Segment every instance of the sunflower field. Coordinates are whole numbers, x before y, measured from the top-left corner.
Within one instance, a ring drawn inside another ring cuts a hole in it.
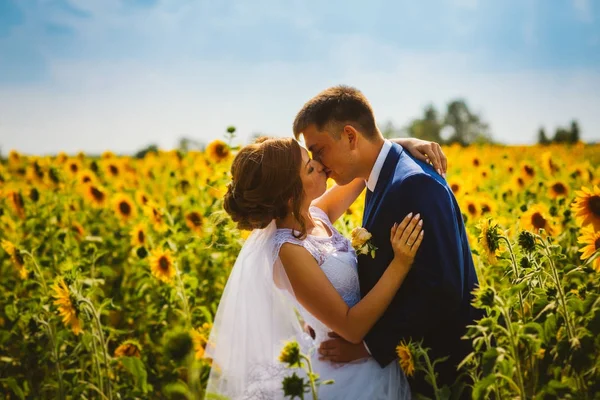
[[[99,158],[86,155],[26,156],[13,151],[0,164],[0,394],[6,399],[201,399],[211,365],[203,352],[221,294],[247,232],[239,232],[223,210],[222,201],[229,178],[229,168],[236,150],[218,139],[202,151],[150,151],[141,159],[104,152]],[[449,162],[448,182],[461,205],[480,282],[474,303],[487,311],[487,317],[468,329],[467,340],[473,340],[475,351],[465,359],[460,368],[473,379],[473,398],[549,398],[598,399],[600,391],[600,145],[577,144],[572,146],[498,146],[444,147]],[[399,345],[399,361],[406,372],[427,367],[426,353],[414,343]],[[335,225],[346,236],[361,222],[364,200],[362,195]],[[434,387],[437,398],[450,398],[451,389]]]

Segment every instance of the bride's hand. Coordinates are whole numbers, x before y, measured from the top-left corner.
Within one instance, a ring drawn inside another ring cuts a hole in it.
[[[411,267],[418,249],[423,239],[424,232],[423,228],[423,222],[419,214],[414,216],[410,212],[400,224],[395,223],[391,229],[391,234],[390,238],[394,254],[394,260],[398,262],[399,267],[407,270]]]
[[[436,171],[445,178],[447,170],[447,159],[439,143],[413,138],[396,138],[390,140],[401,145],[405,148],[416,158],[427,163],[431,163]]]

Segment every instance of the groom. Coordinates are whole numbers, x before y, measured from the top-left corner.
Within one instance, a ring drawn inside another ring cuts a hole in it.
[[[323,343],[319,351],[323,358],[336,362],[348,362],[370,355],[383,367],[396,360],[396,346],[403,340],[423,340],[423,348],[430,348],[430,359],[449,357],[446,361],[436,365],[438,386],[453,384],[458,379],[457,366],[470,351],[470,343],[460,339],[466,331],[466,326],[483,315],[471,305],[472,291],[478,284],[461,212],[454,195],[444,179],[427,163],[414,158],[398,144],[385,140],[377,128],[373,112],[368,101],[359,90],[346,86],[337,86],[325,90],[307,102],[297,115],[293,127],[296,138],[303,135],[307,147],[324,166],[328,175],[340,185],[344,185],[359,177],[367,183],[366,203],[363,218],[363,227],[372,234],[372,243],[377,249],[374,259],[369,255],[358,255],[358,270],[362,297],[366,295],[381,277],[394,255],[389,238],[392,225],[403,220],[408,213],[420,213],[423,219],[425,236],[408,276],[385,313],[367,335],[363,344],[353,345],[331,333],[332,339]],[[421,374],[408,378],[413,392],[432,396],[431,388]]]

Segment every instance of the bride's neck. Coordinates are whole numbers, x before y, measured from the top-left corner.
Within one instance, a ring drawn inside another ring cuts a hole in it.
[[[289,213],[286,217],[276,220],[277,228],[284,228],[296,230],[300,231],[301,227],[299,223],[296,219],[294,213]],[[304,217],[305,225],[305,230],[309,231],[316,226],[309,212],[309,207],[303,207],[300,211],[300,216]]]

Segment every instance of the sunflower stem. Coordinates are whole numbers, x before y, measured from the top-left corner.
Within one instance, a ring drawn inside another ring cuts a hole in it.
[[[179,269],[176,263],[175,262],[176,276],[177,276],[178,288],[179,296],[181,297],[183,305],[188,327],[192,327],[192,320],[189,305],[187,300],[187,296],[185,294],[183,282],[181,278],[181,274]]]
[[[524,382],[522,373],[521,369],[521,365],[517,346],[515,340],[515,335],[513,331],[512,325],[512,321],[510,319],[509,311],[507,308],[505,303],[499,299],[501,304],[500,309],[506,321],[507,327],[508,336],[510,344],[510,348],[513,358],[515,362],[517,377],[518,385],[521,399],[527,399],[526,394],[524,386]]]
[[[55,336],[54,328],[53,324],[51,327],[50,323],[43,319],[39,319],[40,323],[45,326],[52,345],[52,350],[54,358],[55,366],[57,370],[58,379],[59,385],[59,399],[65,399],[64,390],[64,384],[63,379],[62,370],[59,359],[58,346]]]
[[[110,380],[108,359],[105,341],[101,323],[96,309],[93,304],[88,298],[82,297],[82,301],[89,306],[90,310],[89,310],[93,317],[98,333],[98,339],[102,348],[102,352],[105,370],[107,382],[107,386],[108,398],[112,399],[111,383]]]
[[[515,281],[516,283],[519,277],[517,264],[512,245],[507,237],[500,235],[499,238],[504,240],[507,244],[509,252],[511,256],[511,264],[512,264],[515,276]],[[523,295],[519,289],[519,300],[521,315],[522,319],[525,320],[525,315]]]
[[[22,253],[27,255],[32,259],[34,267],[38,276],[40,277],[44,291],[44,295],[48,297],[48,288],[45,279],[39,266],[35,258],[30,252],[25,250],[21,250]]]
[[[309,374],[309,378],[310,386],[313,398],[313,400],[318,400],[316,385],[315,384],[313,371],[311,362],[309,358],[303,354],[300,354],[300,357],[304,359],[307,363],[308,370]]]

